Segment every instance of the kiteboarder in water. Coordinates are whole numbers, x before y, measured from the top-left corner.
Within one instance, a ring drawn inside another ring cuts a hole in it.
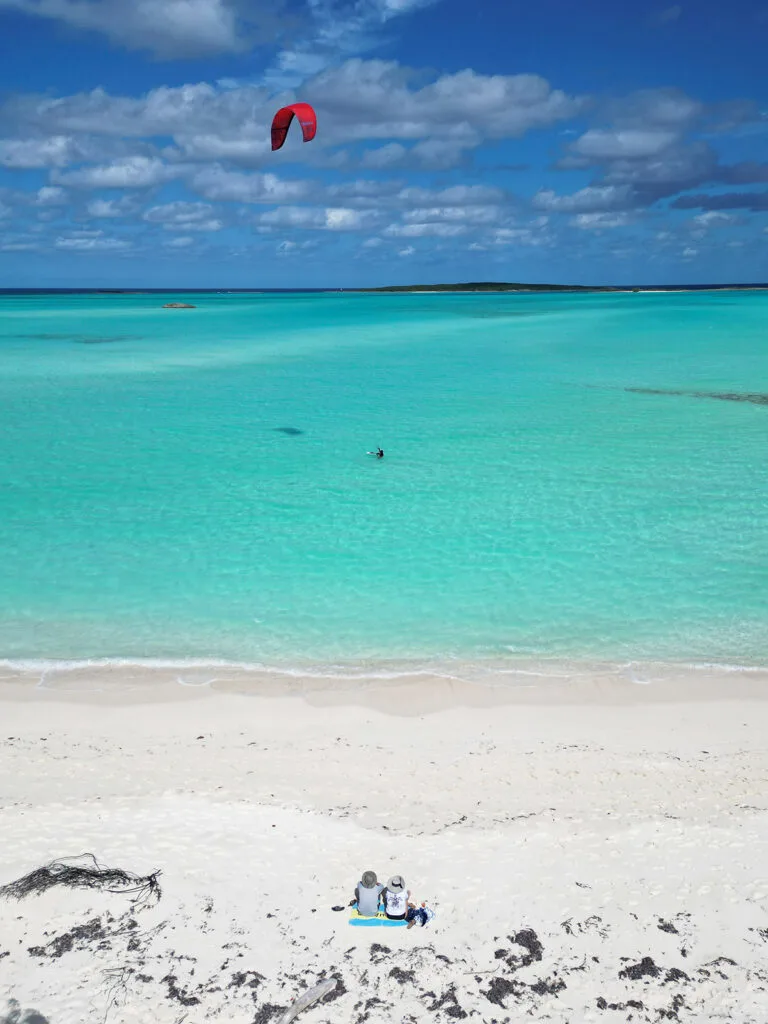
[[[382,448],[378,447],[376,453],[376,457],[381,460],[384,456],[384,452]]]

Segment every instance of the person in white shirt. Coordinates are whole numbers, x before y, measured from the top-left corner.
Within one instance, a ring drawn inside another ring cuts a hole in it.
[[[403,876],[395,875],[388,882],[381,895],[386,916],[391,920],[405,920],[408,908],[408,904],[411,894],[406,888]]]

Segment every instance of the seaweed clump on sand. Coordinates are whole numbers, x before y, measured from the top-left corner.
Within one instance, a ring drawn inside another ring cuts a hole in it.
[[[84,854],[77,857],[55,860],[0,888],[0,897],[20,900],[32,895],[39,895],[56,886],[64,886],[70,888],[96,889],[105,892],[132,895],[135,902],[158,901],[162,895],[158,880],[159,870],[143,877],[121,869],[110,868],[100,864],[92,854]]]

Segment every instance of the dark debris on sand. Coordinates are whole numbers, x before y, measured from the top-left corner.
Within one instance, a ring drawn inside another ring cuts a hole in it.
[[[162,894],[158,880],[159,870],[147,876],[140,876],[122,869],[109,868],[100,864],[92,854],[84,854],[78,857],[55,860],[0,888],[0,897],[21,900],[31,895],[39,895],[56,886],[99,890],[105,892],[132,896],[136,902],[158,901]]]

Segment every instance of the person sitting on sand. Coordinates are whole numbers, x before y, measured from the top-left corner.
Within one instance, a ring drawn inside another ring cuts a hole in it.
[[[355,888],[355,895],[357,902],[357,910],[359,915],[365,917],[372,917],[376,916],[379,906],[380,894],[385,887],[379,883],[375,871],[364,871],[361,880]]]
[[[434,911],[427,907],[425,901],[419,906],[409,900],[406,914],[407,928],[410,929],[417,924],[422,927],[426,926],[434,916]]]
[[[382,892],[382,899],[386,916],[391,920],[406,920],[407,905],[411,895],[410,891],[406,891],[404,879],[397,875],[389,879],[387,885]]]

